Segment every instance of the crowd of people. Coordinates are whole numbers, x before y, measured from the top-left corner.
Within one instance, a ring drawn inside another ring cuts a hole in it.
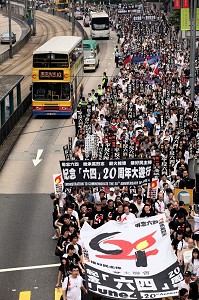
[[[84,222],[88,222],[91,227],[95,229],[112,220],[119,222],[130,221],[136,218],[143,218],[165,213],[171,233],[171,244],[184,274],[184,280],[180,283],[178,299],[198,299],[199,259],[199,209],[193,206],[187,211],[184,207],[184,203],[175,198],[174,189],[194,188],[194,180],[189,177],[188,167],[189,159],[198,157],[199,143],[199,125],[198,121],[199,97],[197,90],[199,79],[196,73],[196,91],[194,101],[191,101],[190,86],[189,45],[182,47],[175,32],[169,23],[166,15],[162,13],[159,21],[149,21],[144,23],[134,22],[132,15],[112,15],[112,26],[118,36],[118,45],[115,50],[115,61],[118,68],[118,75],[113,78],[109,78],[103,73],[102,82],[84,98],[78,110],[82,112],[80,124],[79,119],[79,112],[75,113],[71,119],[75,121],[76,135],[76,141],[73,156],[73,160],[96,159],[91,152],[87,157],[85,151],[85,139],[88,134],[88,117],[90,128],[89,134],[96,137],[96,147],[103,148],[106,143],[111,142],[109,138],[115,136],[116,143],[115,147],[122,148],[123,141],[135,146],[134,158],[152,158],[154,162],[153,177],[159,179],[159,190],[155,199],[148,196],[146,184],[134,187],[124,186],[117,186],[109,188],[74,188],[59,195],[50,194],[53,203],[53,224],[55,231],[53,238],[57,240],[55,253],[60,259],[61,264],[58,273],[57,288],[62,284],[63,290],[63,299],[81,299],[80,289],[87,293],[81,278],[84,274],[84,244],[79,234]],[[114,159],[114,151],[110,151],[109,159]],[[193,219],[194,227],[187,219]],[[123,157],[120,152],[120,159],[129,159]],[[78,293],[74,287],[78,287]],[[88,115],[88,106],[90,111]]]

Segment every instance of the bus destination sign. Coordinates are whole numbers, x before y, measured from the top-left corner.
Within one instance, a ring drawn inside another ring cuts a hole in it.
[[[39,79],[42,80],[63,80],[64,78],[64,74],[63,70],[39,70]]]

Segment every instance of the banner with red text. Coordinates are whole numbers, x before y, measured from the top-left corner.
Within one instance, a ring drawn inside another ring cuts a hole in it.
[[[169,228],[164,215],[158,215],[150,218],[139,218],[130,223],[123,223],[115,221],[111,221],[94,230],[86,222],[81,231],[81,238],[84,242],[86,250],[86,281],[89,290],[102,296],[114,299],[154,299],[178,295],[178,284],[183,278],[181,272],[171,245]]]

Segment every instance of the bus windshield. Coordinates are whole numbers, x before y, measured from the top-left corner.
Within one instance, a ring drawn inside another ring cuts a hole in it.
[[[91,21],[92,29],[95,30],[102,30],[109,29],[109,18],[107,17],[101,17],[97,18],[92,18],[92,23]]]
[[[45,53],[47,54],[34,54],[33,59],[33,67],[38,68],[67,68],[69,67],[68,56],[67,54]]]
[[[34,82],[33,85],[33,99],[36,100],[46,100],[50,101],[57,100],[64,100],[62,101],[70,100],[70,84],[68,83],[54,83]]]

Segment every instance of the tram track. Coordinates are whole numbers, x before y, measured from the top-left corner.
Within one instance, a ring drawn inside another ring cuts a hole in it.
[[[1,64],[0,71],[1,75],[11,75],[16,74],[25,76],[21,84],[22,100],[29,94],[30,90],[30,85],[32,81],[31,75],[32,63],[32,55],[33,51],[50,39],[55,36],[66,35],[71,35],[71,24],[67,21],[61,18],[45,13],[46,12],[37,11],[36,15],[37,33],[36,35],[31,37],[31,38],[28,42],[13,58],[8,60]],[[76,34],[81,34],[77,30]],[[16,96],[14,93],[15,101],[16,103]]]

